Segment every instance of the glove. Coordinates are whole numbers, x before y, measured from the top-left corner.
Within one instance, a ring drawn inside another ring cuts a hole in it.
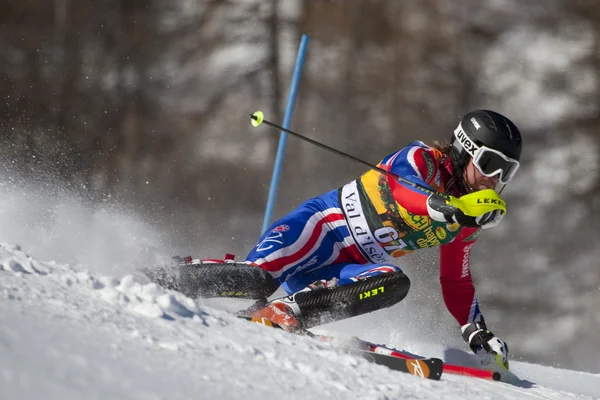
[[[505,368],[508,369],[508,346],[504,341],[494,336],[494,334],[486,328],[484,320],[479,321],[467,324],[461,327],[462,337],[469,345],[472,351],[476,354],[486,353],[495,356],[496,361]]]
[[[457,223],[462,226],[471,227],[479,227],[485,229],[497,226],[505,214],[502,210],[493,210],[478,216],[472,216],[466,215],[460,207],[460,199],[451,203],[445,198],[438,194],[431,194],[427,200],[427,208],[429,216],[435,221],[451,223]]]
[[[486,229],[494,227],[500,223],[505,214],[502,210],[493,210],[475,218],[475,222],[483,229]]]

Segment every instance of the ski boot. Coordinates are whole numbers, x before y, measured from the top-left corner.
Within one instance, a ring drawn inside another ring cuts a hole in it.
[[[297,333],[303,329],[302,324],[299,319],[301,312],[299,307],[294,298],[298,293],[330,288],[337,286],[337,277],[329,281],[323,280],[319,280],[312,283],[305,288],[291,296],[286,297],[274,300],[263,305],[259,309],[256,305],[245,311],[250,313],[252,322],[263,324],[269,326],[278,327],[288,332],[292,332]]]
[[[280,328],[287,332],[297,333],[303,329],[301,322],[297,319],[297,313],[299,313],[299,307],[292,301],[286,301],[278,299],[271,302],[266,306],[256,311],[251,314],[251,321],[268,326]]]

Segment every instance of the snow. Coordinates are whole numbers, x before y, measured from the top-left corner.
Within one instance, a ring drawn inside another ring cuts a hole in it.
[[[520,379],[516,384],[487,381],[445,374],[440,382],[421,379],[374,365],[339,350],[333,344],[285,333],[237,319],[226,310],[241,305],[239,300],[194,300],[151,284],[142,284],[132,274],[117,278],[94,273],[81,266],[39,260],[27,254],[20,246],[2,243],[0,249],[0,386],[6,399],[140,399],[164,399],[217,398],[224,399],[255,398],[265,399],[288,398],[387,399],[398,398],[421,399],[441,398],[544,399],[573,399],[600,398],[600,375],[558,369],[513,361],[512,369]],[[465,362],[470,356],[461,350],[437,345],[407,343],[412,349],[420,348],[424,354]]]
[[[38,400],[99,399],[279,399],[322,398],[345,399],[461,399],[468,398],[497,399],[600,399],[600,375],[542,366],[511,360],[511,370],[520,378],[511,383],[495,382],[445,374],[440,381],[431,381],[392,371],[345,353],[334,343],[324,343],[308,337],[299,337],[237,319],[230,312],[249,305],[249,301],[230,299],[191,299],[140,280],[136,268],[168,259],[160,250],[168,247],[160,233],[130,210],[106,204],[93,206],[68,192],[20,183],[15,185],[1,184],[0,215],[0,399]],[[392,308],[313,329],[342,339],[355,336],[425,356],[439,357],[453,363],[471,365],[473,358],[460,338],[451,316],[438,314],[434,307],[422,307],[423,302],[442,302],[421,280],[415,280],[408,298]],[[572,324],[567,318],[547,322],[549,329],[565,333]],[[548,347],[548,342],[527,336],[531,346]],[[569,336],[556,335],[556,340],[568,340]]]

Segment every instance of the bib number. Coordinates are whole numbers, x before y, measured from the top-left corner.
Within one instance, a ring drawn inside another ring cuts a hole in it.
[[[405,248],[407,245],[403,240],[399,238],[397,231],[391,227],[386,226],[375,230],[374,235],[377,241],[382,244],[382,246],[387,252]]]

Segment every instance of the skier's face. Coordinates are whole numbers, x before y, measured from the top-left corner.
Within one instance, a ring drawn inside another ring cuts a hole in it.
[[[464,172],[466,181],[468,185],[472,192],[487,189],[495,189],[498,183],[498,175],[491,177],[484,176],[475,166],[471,158]]]

